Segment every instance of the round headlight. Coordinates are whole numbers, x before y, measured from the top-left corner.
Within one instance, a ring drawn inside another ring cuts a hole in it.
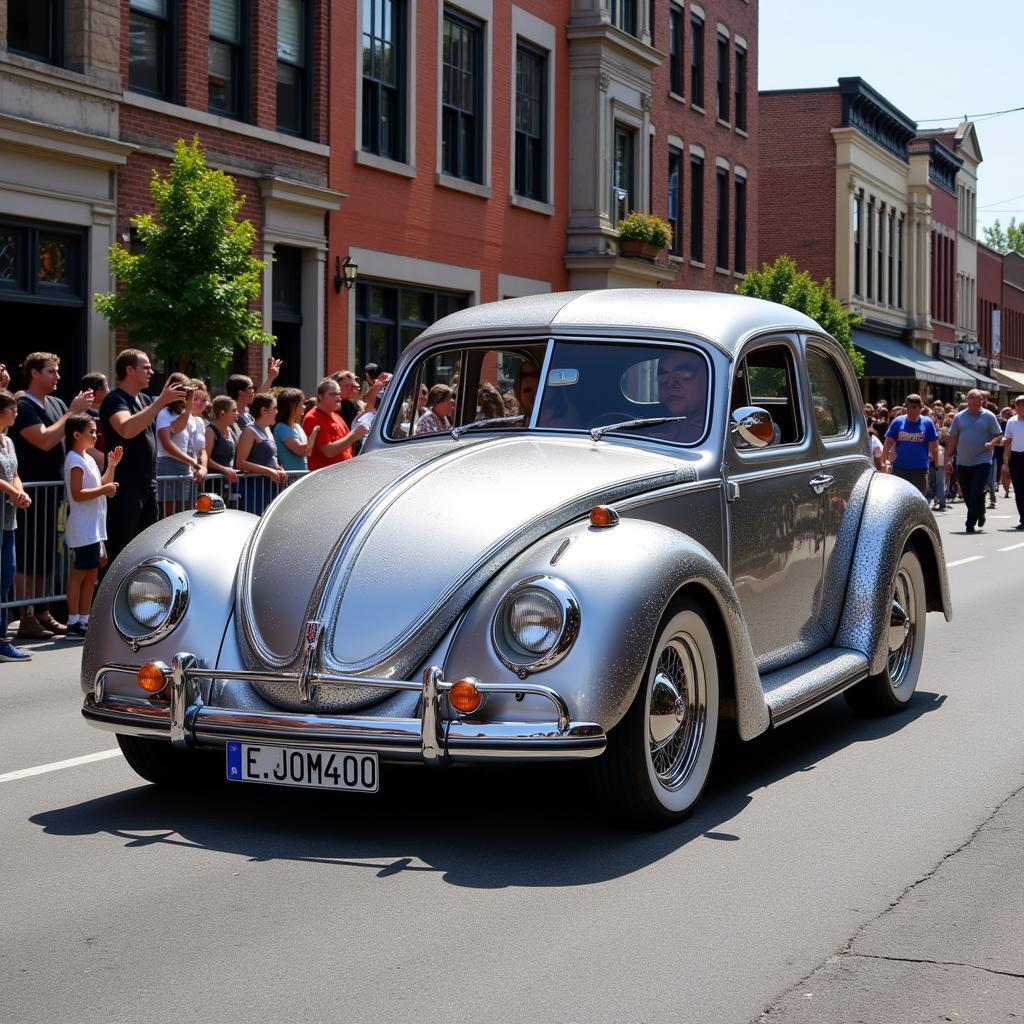
[[[188,606],[189,586],[184,570],[178,563],[162,556],[148,559],[128,572],[115,593],[112,612],[114,624],[121,637],[136,649],[140,646],[157,642],[173,630],[181,620]]]
[[[525,655],[544,655],[553,648],[559,637],[563,623],[563,616],[561,606],[554,596],[543,590],[528,588],[512,596],[505,607],[506,636]]]
[[[128,608],[134,618],[143,626],[154,629],[162,624],[170,611],[173,597],[170,581],[162,572],[154,568],[144,567],[135,571],[128,579],[127,594]]]
[[[565,656],[577,637],[580,626],[580,610],[575,596],[565,583],[553,577],[537,575],[522,580],[507,591],[500,600],[492,622],[492,641],[495,651],[504,664],[521,676],[549,668]]]

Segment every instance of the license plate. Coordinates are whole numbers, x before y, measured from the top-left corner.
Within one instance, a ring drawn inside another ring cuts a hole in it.
[[[226,745],[227,777],[229,781],[248,782],[351,791],[378,792],[378,758],[376,753],[345,750],[328,751],[309,748],[290,748],[231,741]]]

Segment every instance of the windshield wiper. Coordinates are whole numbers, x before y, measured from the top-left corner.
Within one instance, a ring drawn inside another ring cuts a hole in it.
[[[523,415],[499,417],[473,421],[452,429],[451,434],[453,439],[458,440],[462,434],[474,429],[497,424],[509,424],[519,422],[525,420]]]
[[[659,425],[664,423],[688,420],[688,416],[672,416],[668,417],[656,417],[635,419],[590,429],[590,434],[593,441],[600,440],[603,434],[610,431],[642,426]]]

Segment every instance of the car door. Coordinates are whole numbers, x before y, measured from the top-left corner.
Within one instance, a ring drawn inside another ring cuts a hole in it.
[[[761,671],[768,671],[820,650],[826,642],[819,625],[825,534],[821,483],[823,476],[818,456],[817,438],[808,414],[799,338],[792,334],[756,340],[745,348],[734,366],[730,413],[745,406],[758,406],[770,412],[776,429],[772,441],[762,449],[749,448],[731,431],[725,447],[730,539],[730,574],[744,613],[755,658]]]
[[[822,631],[830,642],[838,625],[868,484],[874,472],[866,423],[860,412],[859,390],[845,354],[832,339],[809,337],[805,339],[805,365],[818,442],[818,452],[824,485],[822,491],[824,533],[823,597],[819,622]]]

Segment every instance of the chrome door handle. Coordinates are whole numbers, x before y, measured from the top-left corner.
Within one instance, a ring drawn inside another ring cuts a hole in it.
[[[820,495],[834,482],[834,477],[827,474],[820,474],[810,479],[809,484],[816,493]]]

